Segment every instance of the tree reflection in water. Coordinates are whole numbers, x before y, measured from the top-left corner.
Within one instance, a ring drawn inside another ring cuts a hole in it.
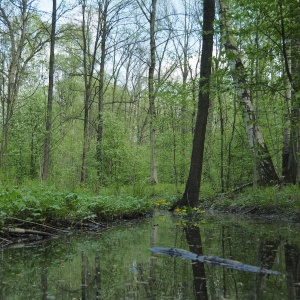
[[[286,244],[285,247],[285,260],[286,264],[287,280],[287,287],[288,299],[299,299],[300,297],[300,249],[298,245],[292,244]]]
[[[198,261],[193,261],[192,265],[194,280],[195,299],[199,299],[203,300],[208,299],[208,297],[206,279],[204,263],[202,263]],[[186,227],[185,230],[186,237],[190,252],[194,253],[201,256],[203,255],[202,240],[201,242],[200,228],[196,226],[192,226],[190,227]]]

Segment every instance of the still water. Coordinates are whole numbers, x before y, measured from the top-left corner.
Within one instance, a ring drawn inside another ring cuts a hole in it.
[[[185,229],[176,223],[179,221],[167,213],[157,212],[153,217],[125,224],[97,232],[80,234],[50,240],[35,246],[5,249],[1,249],[0,284],[0,300],[57,299],[61,300],[76,299],[181,299],[185,300],[194,299],[300,299],[300,227],[296,224],[247,219],[243,216],[206,215],[201,225]],[[217,256],[268,269],[279,271],[281,275],[266,275],[219,267],[161,254],[151,253],[149,247],[160,247],[185,249],[193,253]]]

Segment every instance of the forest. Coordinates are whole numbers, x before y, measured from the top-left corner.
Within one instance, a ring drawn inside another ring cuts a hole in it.
[[[206,189],[208,194],[226,193],[248,185],[253,187],[291,185],[300,186],[300,30],[299,26],[300,6],[298,0],[229,0],[216,0],[211,71],[209,85],[201,84],[200,72],[204,30],[202,2],[197,0],[158,1],[154,0],[81,0],[76,1],[0,0],[0,120],[0,181],[3,188],[46,184],[57,189],[73,190],[83,188],[96,193],[108,188],[119,192],[123,187],[132,187],[137,191],[149,186],[161,186],[181,192],[189,173],[198,104],[201,93],[209,94],[209,105],[201,182],[201,189]]]

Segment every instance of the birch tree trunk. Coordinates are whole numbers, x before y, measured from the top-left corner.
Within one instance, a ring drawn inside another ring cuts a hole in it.
[[[231,23],[229,17],[229,8],[224,4],[223,0],[217,0],[222,29],[223,39],[225,43],[225,48],[227,51],[233,79],[236,83],[239,94],[240,104],[242,107],[244,121],[249,144],[252,152],[257,163],[257,168],[259,176],[259,185],[266,185],[279,180],[267,146],[264,137],[263,133],[260,127],[257,123],[257,118],[250,91],[247,87],[248,85],[248,79],[242,59],[242,54],[238,48],[237,42],[231,33],[232,29]]]

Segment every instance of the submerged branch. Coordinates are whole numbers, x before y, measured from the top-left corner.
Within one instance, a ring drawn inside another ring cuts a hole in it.
[[[270,270],[260,267],[244,264],[238,261],[222,258],[215,256],[201,256],[191,252],[182,249],[172,248],[166,248],[154,247],[149,249],[156,254],[163,254],[174,257],[179,257],[184,259],[188,259],[201,262],[206,263],[212,266],[220,266],[224,268],[236,269],[236,270],[256,273],[265,274],[280,275],[281,273],[277,271]]]

